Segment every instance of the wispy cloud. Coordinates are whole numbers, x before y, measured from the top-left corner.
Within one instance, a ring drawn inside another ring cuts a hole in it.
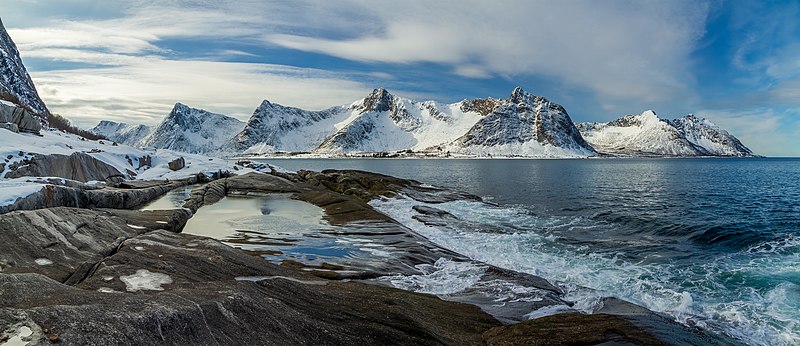
[[[665,2],[504,1],[498,2],[470,1],[402,2],[374,4],[355,1],[347,3],[359,9],[376,29],[354,37],[330,37],[328,33],[315,36],[279,33],[265,36],[268,42],[295,49],[326,54],[357,61],[406,64],[418,62],[429,62],[454,65],[453,71],[459,75],[482,78],[490,74],[551,76],[572,85],[589,89],[601,96],[645,99],[654,101],[691,93],[694,82],[690,70],[690,55],[697,40],[703,35],[708,8],[704,3],[675,1]]]
[[[170,109],[176,101],[237,117],[246,120],[264,97],[278,103],[315,109],[319,109],[338,104],[345,100],[354,100],[364,96],[370,87],[336,74],[320,70],[297,68],[279,65],[198,61],[178,61],[159,59],[148,59],[139,63],[113,67],[34,72],[33,77],[44,94],[51,109],[69,115],[81,125],[89,126],[103,119],[115,119],[127,122],[152,124],[160,120]]]

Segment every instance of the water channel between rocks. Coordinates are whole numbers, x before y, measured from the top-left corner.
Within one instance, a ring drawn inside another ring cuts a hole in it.
[[[275,193],[256,197],[227,196],[215,204],[203,206],[187,223],[182,233],[214,238],[221,241],[227,245],[260,255],[271,262],[278,264],[288,260],[319,268],[325,263],[348,267],[356,262],[358,267],[381,263],[381,257],[389,256],[384,246],[363,237],[348,235],[342,236],[343,228],[331,225],[325,219],[325,213],[322,208],[306,202],[292,199],[290,194]],[[142,208],[142,210],[171,209],[180,208],[191,191],[192,186],[171,191],[161,198]]]

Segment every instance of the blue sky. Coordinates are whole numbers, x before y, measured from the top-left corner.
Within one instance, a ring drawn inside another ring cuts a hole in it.
[[[369,1],[365,0],[309,1],[296,0],[178,1],[0,0],[0,16],[16,44],[47,106],[85,127],[104,119],[150,124],[157,123],[177,101],[246,120],[262,99],[312,110],[355,101],[381,85],[397,95],[420,100],[431,99],[448,103],[475,97],[506,97],[516,85],[563,105],[575,121],[605,121],[651,108],[666,119],[692,113],[708,119],[729,130],[757,153],[773,156],[800,156],[800,9],[797,1],[468,1]]]

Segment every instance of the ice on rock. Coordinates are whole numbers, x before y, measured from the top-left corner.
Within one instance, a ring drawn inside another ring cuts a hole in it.
[[[44,258],[38,258],[34,260],[36,264],[42,266],[52,265],[53,263],[50,259]]]
[[[129,292],[135,292],[145,290],[163,291],[162,285],[171,284],[173,281],[170,276],[162,273],[152,272],[145,269],[139,269],[134,274],[126,276],[120,276],[120,280],[126,284],[126,290]]]

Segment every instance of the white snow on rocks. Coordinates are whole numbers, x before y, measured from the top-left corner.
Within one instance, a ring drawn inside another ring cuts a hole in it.
[[[129,292],[135,292],[145,290],[163,291],[162,285],[171,284],[173,281],[170,276],[162,273],[152,272],[145,269],[139,269],[134,274],[126,276],[120,276],[120,280],[126,284],[126,290]]]

